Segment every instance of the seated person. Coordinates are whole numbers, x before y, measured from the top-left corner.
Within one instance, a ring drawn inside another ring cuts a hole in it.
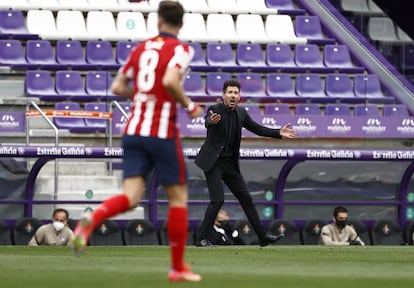
[[[213,227],[216,232],[216,236],[214,240],[212,242],[213,245],[227,245],[242,244],[238,234],[238,231],[233,229],[231,223],[229,222],[229,218],[228,214],[224,209],[220,209],[215,221]]]
[[[39,227],[35,234],[29,242],[28,245],[31,246],[38,246],[42,245],[49,246],[67,246],[71,245],[73,236],[72,230],[68,227],[67,223],[69,216],[69,214],[67,210],[60,208],[55,209],[52,215],[52,223],[46,224]]]
[[[346,224],[348,217],[348,213],[347,209],[341,206],[339,206],[334,209],[333,216],[333,223],[323,226],[320,236],[320,244],[323,245],[341,246],[354,245],[364,245],[366,244],[362,241],[353,227]]]

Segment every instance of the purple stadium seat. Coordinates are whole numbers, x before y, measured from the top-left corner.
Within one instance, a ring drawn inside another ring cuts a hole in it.
[[[351,116],[351,110],[349,105],[348,104],[340,103],[327,103],[325,107],[325,115],[329,116],[333,115],[344,116]]]
[[[122,129],[124,125],[124,124],[127,119],[117,106],[115,106],[113,111],[112,120],[112,126],[113,134],[115,135],[119,135],[122,133]],[[130,103],[128,102],[121,102],[119,103],[122,109],[128,114],[130,113]]]
[[[56,46],[56,59],[58,63],[63,64],[74,69],[89,69],[90,65],[86,61],[81,42],[78,40],[58,40]]]
[[[293,0],[265,0],[265,3],[267,7],[277,9],[279,14],[285,13],[284,14],[298,15],[303,14],[306,12],[305,10],[296,8],[293,3]]]
[[[0,31],[2,35],[1,38],[5,38],[5,37],[9,38],[20,39],[38,39],[38,35],[32,34],[28,31],[26,25],[26,21],[22,11],[18,10],[0,10]]]
[[[26,43],[26,59],[28,63],[32,66],[48,70],[53,70],[66,69],[65,65],[56,63],[56,60],[54,51],[50,41],[46,40],[28,40]]]
[[[94,97],[94,101],[98,99],[105,101],[114,99],[119,98],[111,92],[112,76],[110,72],[102,71],[88,71],[85,75],[85,88],[86,92],[89,96]]]
[[[249,114],[250,115],[262,115],[262,113],[258,104],[253,103],[249,103],[249,104],[244,103],[239,106],[244,107]]]
[[[232,48],[230,43],[215,43],[209,42],[211,43],[207,43],[206,50],[206,60],[209,66],[213,66],[217,68],[221,68],[224,71],[240,71],[240,67],[236,64],[235,59]]]
[[[349,98],[354,99],[356,98],[353,92],[352,80],[348,74],[327,74],[325,80],[325,92],[328,97],[338,98],[342,101],[345,98]]]
[[[268,67],[265,62],[263,52],[260,44],[248,43],[238,43],[236,50],[236,63],[241,66],[248,68],[254,72],[267,71]]]
[[[380,100],[386,98],[383,93],[379,79],[376,74],[355,74],[354,77],[354,94],[358,97],[363,98],[361,99]]]
[[[139,42],[123,41],[118,41],[116,45],[116,62],[121,65],[123,65],[126,61],[133,47],[134,48],[138,43]]]
[[[290,74],[282,73],[268,73],[266,76],[266,82],[265,86],[266,94],[271,97],[276,97],[284,99],[289,99],[294,100],[298,98],[294,90],[293,82]]]
[[[295,32],[298,37],[302,37],[307,38],[309,44],[317,44],[322,45],[335,42],[335,39],[325,37],[322,31],[322,27],[318,16],[304,15],[299,15],[295,17],[294,29],[295,27]]]
[[[227,72],[208,72],[206,76],[206,91],[208,95],[213,96],[222,96],[223,92],[223,83],[226,81],[231,79],[231,74]]]
[[[409,116],[409,114],[407,106],[403,104],[385,104],[383,108],[383,116]]]
[[[91,97],[91,96],[87,94],[84,88],[83,81],[80,71],[57,71],[55,78],[55,87],[58,94],[67,99],[74,101],[92,101],[97,100],[95,96]]]
[[[257,73],[255,73],[243,72],[236,75],[237,82],[238,80],[241,85],[241,92],[240,90],[241,97],[264,97],[266,96],[264,88],[263,81],[261,74]]]
[[[296,77],[295,89],[297,96],[315,99],[323,99],[327,98],[324,90],[324,86],[320,75],[315,73],[306,73],[304,74],[297,74]]]
[[[26,72],[25,83],[25,93],[27,97],[36,97],[42,100],[47,101],[59,101],[66,100],[56,93],[55,84],[51,75],[51,71],[37,70],[30,70]]]
[[[414,44],[403,44],[405,45],[400,45],[400,65],[403,70],[414,70]]]
[[[110,41],[101,41],[89,40],[86,45],[86,62],[92,65],[97,68],[112,70],[118,69],[120,66],[115,60],[113,51],[112,46]]]
[[[291,115],[291,113],[290,104],[284,103],[279,103],[277,104],[266,104],[264,110],[264,114],[267,115]]]
[[[196,70],[200,69],[204,71],[208,68],[205,55],[204,54],[203,47],[202,49],[201,43],[197,42],[190,42],[192,43],[188,43],[194,50],[194,55],[190,64],[191,68],[194,71],[198,71]]]
[[[346,71],[352,73],[359,73],[363,72],[364,68],[354,65],[351,59],[349,48],[345,45],[342,44],[332,45],[329,44],[324,46],[324,62],[325,66],[330,68],[334,68],[340,71]]]
[[[278,68],[291,68],[295,70],[297,68],[291,48],[289,44],[268,44],[266,47],[266,62],[269,67]]]
[[[76,133],[90,133],[94,131],[94,128],[87,127],[83,118],[61,117],[54,117],[53,122],[58,129],[67,129],[71,132]],[[77,111],[81,111],[79,103],[73,102],[59,102],[54,105],[55,110]]]
[[[354,116],[361,116],[378,117],[380,116],[380,112],[377,105],[373,104],[357,104],[355,105],[354,106]]]
[[[295,62],[298,67],[315,68],[326,68],[322,61],[322,57],[320,49],[318,45],[314,44],[296,44],[295,47],[294,52]]]
[[[202,78],[200,73],[198,72],[192,72],[192,71],[186,74],[183,86],[184,90],[189,97],[206,96],[206,93],[204,87]]]
[[[299,103],[295,105],[295,114],[298,115],[321,115],[321,111],[319,105],[314,103]]]
[[[96,131],[103,133],[105,133],[109,120],[104,119],[90,118],[85,118],[84,120],[87,127],[96,128]],[[107,112],[109,111],[107,103],[103,102],[87,102],[89,103],[85,103],[84,109],[85,111],[100,112]]]
[[[20,41],[18,40],[0,40],[0,66],[7,66],[20,65],[24,66],[21,68],[26,68],[27,66],[27,62],[24,56],[24,50]]]

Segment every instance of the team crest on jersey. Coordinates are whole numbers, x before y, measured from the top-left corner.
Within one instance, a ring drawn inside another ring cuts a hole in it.
[[[248,224],[245,224],[242,230],[244,234],[249,234],[251,230]]]
[[[321,230],[320,225],[319,224],[315,224],[313,228],[313,232],[318,235],[320,234]]]
[[[102,234],[106,234],[108,230],[108,229],[105,224],[102,224],[99,229]]]
[[[143,234],[144,230],[144,229],[141,224],[139,224],[135,227],[137,228],[135,229],[138,235],[139,233],[139,235]]]
[[[32,233],[33,229],[33,227],[31,223],[29,222],[28,222],[25,227],[25,231],[28,233]]]
[[[385,224],[382,229],[383,233],[387,235],[388,234],[390,233],[390,229],[388,225],[386,224]]]

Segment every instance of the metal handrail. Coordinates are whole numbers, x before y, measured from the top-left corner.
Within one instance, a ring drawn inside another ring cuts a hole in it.
[[[110,111],[111,115],[113,115],[113,106],[116,106],[127,120],[128,116],[128,114],[119,103],[119,102],[115,100],[110,103]],[[109,143],[109,147],[113,147],[113,128],[112,130],[113,122],[113,118],[111,117],[109,120]],[[113,176],[113,159],[109,159],[109,163],[108,167],[109,171],[109,175]]]
[[[38,105],[32,100],[27,103],[26,107],[26,111],[30,111],[30,106],[32,106],[39,112],[42,117],[53,130],[55,134],[55,145],[58,146],[59,144],[59,130]],[[54,192],[53,196],[55,201],[57,199],[58,185],[58,175],[59,171],[58,166],[58,159],[54,159]],[[25,118],[27,119],[26,130],[26,145],[29,145],[30,139],[29,140],[30,135],[30,131],[29,126],[30,122],[29,118]]]

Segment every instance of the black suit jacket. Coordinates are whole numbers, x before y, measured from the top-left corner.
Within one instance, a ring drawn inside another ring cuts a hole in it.
[[[210,125],[210,111],[223,115],[229,109],[222,103],[218,103],[208,108],[205,118],[205,126],[207,129],[207,137],[198,154],[195,161],[196,165],[205,171],[211,170],[225,146],[228,132],[228,128],[227,117],[223,117],[216,125]],[[238,119],[237,151],[233,151],[235,156],[234,158],[237,162],[236,164],[239,171],[239,154],[241,138],[241,131],[243,127],[255,134],[263,137],[282,138],[280,134],[280,129],[273,129],[262,126],[254,121],[243,107],[236,106],[237,119]]]

